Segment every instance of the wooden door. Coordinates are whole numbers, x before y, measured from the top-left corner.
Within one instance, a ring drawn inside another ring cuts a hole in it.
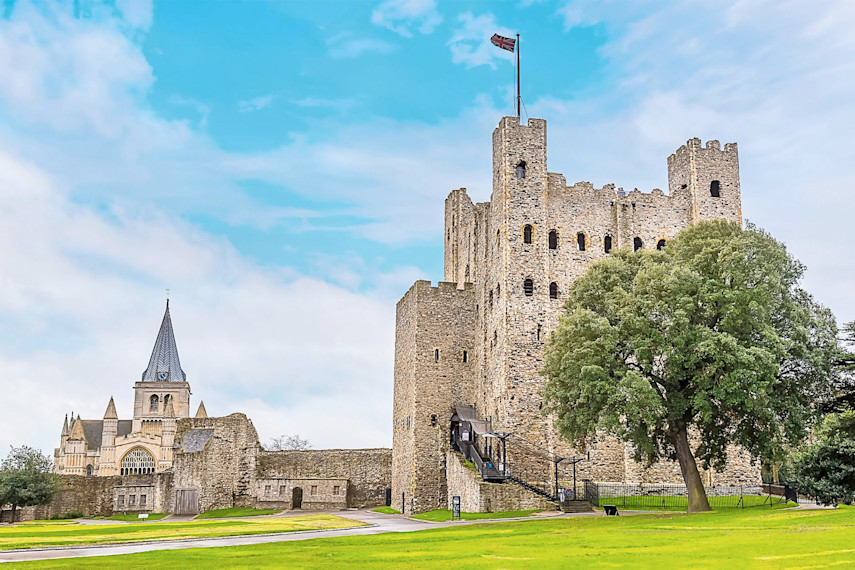
[[[199,513],[198,504],[198,489],[185,489],[183,490],[176,490],[174,513],[178,515],[195,515]]]

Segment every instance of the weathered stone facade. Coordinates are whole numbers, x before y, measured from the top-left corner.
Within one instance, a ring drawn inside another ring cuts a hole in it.
[[[392,503],[415,513],[448,505],[449,465],[449,422],[455,406],[471,406],[498,431],[514,433],[563,458],[591,452],[591,459],[577,464],[577,477],[601,481],[635,482],[680,476],[675,464],[663,463],[647,470],[634,463],[624,445],[607,436],[578,450],[559,439],[549,418],[541,415],[542,348],[550,332],[556,328],[565,292],[590,264],[617,248],[660,248],[681,229],[699,220],[720,218],[742,221],[737,146],[710,141],[703,148],[699,139],[691,139],[668,158],[669,194],[655,188],[651,193],[625,192],[610,185],[597,189],[585,181],[568,186],[563,175],[547,172],[546,121],[531,118],[525,126],[515,117],[504,117],[493,134],[493,188],[490,202],[473,204],[464,188],[450,192],[445,204],[445,281],[432,288],[428,281],[417,281],[397,304],[393,436]],[[744,454],[735,453],[727,471],[714,477],[726,481],[759,480],[759,471]]]

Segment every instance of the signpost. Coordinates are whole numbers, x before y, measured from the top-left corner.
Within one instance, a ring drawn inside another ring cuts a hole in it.
[[[460,496],[452,496],[452,519],[461,519],[461,513]]]
[[[138,519],[146,519],[150,516],[149,515],[148,513],[138,514]]]

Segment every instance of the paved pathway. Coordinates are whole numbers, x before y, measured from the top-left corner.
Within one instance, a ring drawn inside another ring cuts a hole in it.
[[[99,556],[106,556],[162,550],[248,545],[356,535],[371,535],[392,532],[409,532],[429,529],[489,522],[503,522],[523,520],[534,520],[553,517],[576,517],[603,516],[602,512],[591,512],[566,514],[556,513],[544,513],[543,515],[517,518],[445,522],[440,523],[419,520],[399,515],[390,515],[372,512],[368,510],[340,511],[328,513],[367,523],[368,526],[340,529],[301,531],[256,535],[140,542],[129,544],[45,548],[13,551],[0,551],[0,563],[6,562]],[[308,514],[304,512],[287,512],[273,516],[292,516],[296,514]],[[645,514],[640,512],[632,514]]]

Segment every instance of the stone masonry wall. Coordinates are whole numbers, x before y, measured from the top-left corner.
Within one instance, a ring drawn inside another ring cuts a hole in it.
[[[392,453],[390,449],[340,449],[334,450],[276,451],[261,451],[258,457],[257,476],[259,482],[269,479],[284,479],[291,488],[303,485],[303,507],[309,509],[313,502],[334,504],[334,508],[341,507],[341,501],[332,494],[332,487],[346,481],[346,506],[355,507],[378,506],[385,504],[386,490],[390,487],[392,478]],[[311,485],[318,485],[319,491],[327,490],[314,500],[311,494]],[[326,480],[326,483],[318,483],[317,480]],[[292,497],[286,496],[289,505]],[[307,480],[316,480],[313,484]],[[310,508],[322,508],[316,505]]]
[[[222,508],[253,506],[255,497],[256,458],[259,452],[258,435],[252,423],[244,414],[236,413],[225,417],[199,418],[183,418],[178,420],[176,436],[177,447],[175,451],[174,474],[174,489],[198,489],[199,513]],[[189,446],[194,430],[213,430],[201,450]]]

